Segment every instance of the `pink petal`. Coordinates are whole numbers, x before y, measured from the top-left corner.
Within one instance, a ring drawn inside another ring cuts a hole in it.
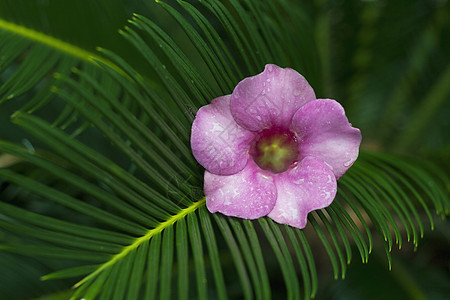
[[[329,206],[335,197],[337,189],[336,179],[331,169],[320,160],[313,157],[305,157],[298,165],[286,172],[280,174],[275,177],[275,182],[278,193],[276,204],[272,211],[267,215],[278,223],[285,224],[302,229],[306,226],[307,220],[307,214],[311,211],[323,208]]]
[[[263,72],[253,77],[246,78],[239,83],[234,90],[231,96],[231,112],[237,123],[248,130],[257,131],[267,128],[277,128],[288,129],[294,114],[300,107],[316,98],[313,90],[304,77],[294,70],[287,68],[281,68],[275,65],[268,64]]]
[[[338,179],[342,176],[358,157],[360,143],[362,138],[360,130],[351,126],[346,116],[343,108],[339,103],[334,100],[326,99],[320,99],[308,103],[297,111],[292,120],[291,130],[298,134],[299,142],[299,159],[309,156],[313,156],[322,160],[331,168]]]
[[[248,219],[255,219],[267,215],[273,208],[275,204],[277,195],[276,188],[273,182],[273,178],[265,173],[250,159],[244,169],[240,172],[234,175],[226,176],[215,175],[206,171],[204,178],[204,190],[206,198],[206,204],[208,209],[211,213],[220,212],[228,216],[233,216]]]
[[[209,105],[201,107],[198,112],[192,126],[191,141],[191,146],[193,154],[197,161],[209,172],[220,175],[227,175],[234,174],[242,170],[247,163],[249,156],[248,152],[250,148],[250,144],[255,134],[243,128],[236,123],[233,118],[230,111],[230,95],[214,99]]]

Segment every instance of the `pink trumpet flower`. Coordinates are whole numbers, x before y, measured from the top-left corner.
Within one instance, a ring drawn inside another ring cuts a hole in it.
[[[277,222],[302,229],[306,226],[308,212],[329,206],[335,198],[337,187],[337,181],[357,159],[361,138],[360,130],[351,126],[341,105],[333,99],[316,99],[314,91],[305,78],[293,69],[268,64],[263,72],[255,76],[243,79],[236,87],[232,94],[216,98],[210,104],[200,108],[192,125],[191,144],[194,157],[206,169],[204,179],[204,189],[207,207],[210,212],[219,212],[226,215],[248,219],[256,219],[266,215]]]

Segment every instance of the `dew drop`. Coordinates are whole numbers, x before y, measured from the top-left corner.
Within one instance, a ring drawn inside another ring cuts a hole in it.
[[[293,95],[296,97],[300,96],[302,94],[302,90],[300,89],[296,89],[298,90],[294,90]]]
[[[31,142],[27,139],[22,139],[22,143],[28,151],[29,153],[33,154],[35,153],[35,149]]]
[[[350,167],[352,165],[353,161],[354,160],[350,160],[344,163],[344,167]]]

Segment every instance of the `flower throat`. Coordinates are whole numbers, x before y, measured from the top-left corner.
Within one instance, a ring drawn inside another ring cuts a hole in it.
[[[257,137],[250,151],[250,154],[255,162],[261,169],[269,171],[273,173],[280,173],[289,169],[292,164],[298,159],[298,146],[296,137],[292,132],[268,129],[264,129]]]

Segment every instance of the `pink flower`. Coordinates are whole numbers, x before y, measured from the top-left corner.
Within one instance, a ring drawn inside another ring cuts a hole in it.
[[[361,132],[349,123],[342,106],[333,99],[317,99],[313,90],[304,77],[290,68],[284,69],[268,63],[263,72],[255,76],[244,79],[237,85],[232,94],[214,99],[210,104],[200,108],[192,125],[191,145],[194,157],[206,169],[204,179],[204,189],[207,207],[210,212],[220,212],[226,215],[250,219],[254,219],[267,216],[280,223],[302,228],[306,227],[307,215],[310,211],[327,207],[334,199],[337,188],[336,180],[341,177],[357,158],[361,141]]]

